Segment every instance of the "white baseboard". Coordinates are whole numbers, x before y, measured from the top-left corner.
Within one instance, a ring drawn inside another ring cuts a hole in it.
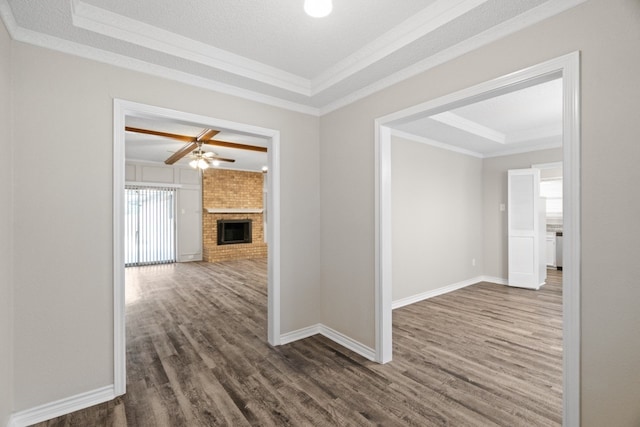
[[[318,323],[314,325],[281,335],[280,340],[282,345],[286,344],[318,334],[320,334],[342,346],[362,356],[371,361],[375,361],[375,350],[323,324]]]
[[[311,326],[290,332],[280,335],[280,344],[283,345],[299,340],[321,333],[321,324],[316,324]]]
[[[392,309],[395,309],[444,294],[481,282],[488,282],[501,285],[508,285],[507,279],[490,276],[486,276],[479,276],[429,291],[400,299],[392,302]]]
[[[14,413],[10,418],[8,427],[24,427],[44,421],[98,404],[106,402],[116,397],[114,386],[110,385],[91,391],[55,401],[32,408]]]
[[[368,359],[375,362],[376,358],[375,350],[325,325],[320,325],[321,329],[320,333],[324,336],[341,345]]]
[[[469,279],[445,286],[418,294],[400,299],[392,302],[392,309],[395,309],[441,295],[475,284],[484,280],[483,276],[479,276],[474,278]]]
[[[508,279],[491,276],[481,276],[481,281],[488,282],[501,285],[508,285]]]

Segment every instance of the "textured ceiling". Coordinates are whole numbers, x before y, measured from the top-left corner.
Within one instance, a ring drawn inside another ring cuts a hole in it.
[[[171,0],[0,0],[0,15],[14,39],[79,55],[263,102],[313,114],[325,113],[461,54],[579,4],[584,0],[380,0],[333,0],[335,10],[327,17],[319,19],[309,17],[303,13],[303,0],[193,0],[186,2]]]

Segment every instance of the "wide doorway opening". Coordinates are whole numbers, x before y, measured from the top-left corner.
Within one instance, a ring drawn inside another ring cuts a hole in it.
[[[564,199],[562,295],[562,344],[563,348],[562,365],[562,417],[564,425],[579,425],[579,264],[579,165],[579,53],[574,53],[522,70],[507,75],[383,117],[376,120],[376,180],[378,200],[376,215],[376,349],[378,361],[384,363],[392,360],[392,311],[394,306],[393,285],[393,197],[392,144],[394,133],[407,125],[426,118],[438,116],[441,122],[454,122],[461,128],[472,124],[447,113],[462,107],[562,78],[562,150]],[[468,258],[467,266],[472,269],[481,259]],[[485,129],[481,129],[488,137],[499,138]],[[479,271],[478,278],[484,276],[484,271]],[[496,209],[503,209],[497,204]]]
[[[280,344],[280,287],[279,132],[275,130],[116,99],[114,105],[114,376],[116,395],[125,394],[127,381],[126,364],[125,312],[157,284],[152,276],[162,277],[168,286],[182,280],[188,286],[213,284],[209,276],[236,269],[254,278],[266,300],[256,305],[267,309],[257,317],[265,319],[253,326],[264,341],[272,345]],[[219,220],[232,224],[250,224],[239,231],[233,228],[218,245],[217,224]],[[179,286],[172,293],[179,300],[181,291]],[[246,288],[250,295],[258,291]],[[189,280],[194,275],[199,275],[197,280]]]

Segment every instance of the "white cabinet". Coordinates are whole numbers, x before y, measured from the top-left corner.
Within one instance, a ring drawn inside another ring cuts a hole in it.
[[[556,267],[557,263],[556,262],[556,239],[555,232],[548,232],[546,235],[546,265],[552,267]]]

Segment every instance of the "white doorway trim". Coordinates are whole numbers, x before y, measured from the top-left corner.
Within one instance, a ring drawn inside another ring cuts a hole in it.
[[[563,194],[564,225],[563,309],[563,426],[580,426],[580,243],[580,55],[578,51],[563,56],[400,111],[375,119],[375,178],[376,182],[375,235],[376,360],[381,363],[390,362],[392,357],[392,345],[391,198],[391,130],[394,126],[502,94],[560,77],[563,79]]]
[[[156,118],[163,118],[198,124],[207,127],[250,134],[268,139],[268,161],[267,206],[269,214],[268,229],[268,299],[267,308],[268,312],[267,339],[270,345],[280,345],[280,187],[280,131],[265,128],[142,104],[114,98],[113,193],[113,267],[114,280],[113,284],[114,312],[114,388],[116,397],[126,392],[126,359],[124,265],[124,208],[125,170],[125,117],[130,116]]]

